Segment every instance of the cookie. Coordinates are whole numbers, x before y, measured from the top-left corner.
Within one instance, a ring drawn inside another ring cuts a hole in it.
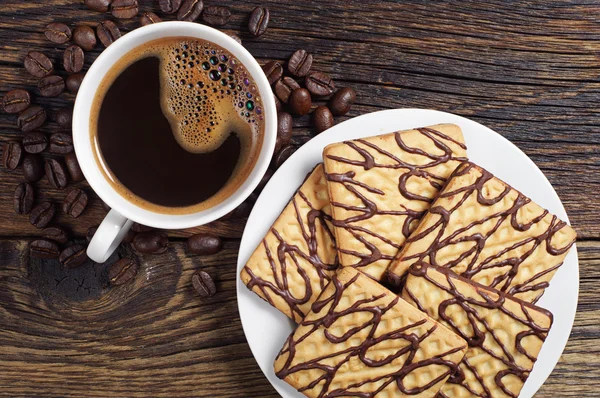
[[[389,264],[424,214],[452,171],[466,158],[466,148],[460,127],[450,124],[441,124],[425,128],[403,131],[329,145],[325,149],[323,155],[330,197],[332,202],[332,212],[341,265],[354,267],[380,281]]]
[[[311,305],[328,283],[338,266],[337,253],[330,214],[330,207],[323,167],[320,163],[309,175],[272,226],[241,271],[241,278],[246,286],[272,305],[297,322],[301,321],[309,310]]]
[[[439,397],[517,397],[532,369],[553,321],[552,314],[543,309],[456,275],[448,268],[431,266],[424,263],[417,263],[410,267],[402,294],[403,298],[417,307],[458,334],[468,342],[469,348],[458,370],[441,389]]]
[[[351,267],[342,267],[312,306],[312,310],[287,340],[274,364],[275,374],[308,397],[392,397],[409,395],[416,397],[434,397],[449,376],[455,372],[467,348],[464,340],[367,276]]]
[[[576,233],[571,227],[518,191],[475,164],[467,162],[457,168],[440,194],[389,268],[392,279],[401,284],[401,279],[411,264],[423,262],[436,266],[450,267],[455,273],[481,284],[492,287],[526,301],[534,303],[540,298],[556,270],[561,266],[568,251],[575,241]]]

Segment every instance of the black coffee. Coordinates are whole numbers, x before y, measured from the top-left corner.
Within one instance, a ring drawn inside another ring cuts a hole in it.
[[[162,212],[188,213],[220,203],[241,185],[252,169],[262,145],[263,123],[262,107],[257,88],[243,65],[223,49],[211,43],[187,38],[168,38],[146,44],[126,56],[104,80],[97,96],[97,110],[92,113],[92,135],[97,151],[96,156],[112,185],[124,196],[138,205]]]

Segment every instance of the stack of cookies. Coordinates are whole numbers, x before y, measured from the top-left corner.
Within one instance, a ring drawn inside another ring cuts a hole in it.
[[[575,241],[574,229],[481,167],[469,162],[462,132],[457,125],[443,124],[328,145],[323,152],[323,162],[312,170],[242,270],[241,277],[247,287],[299,324],[274,361],[275,373],[307,397],[386,397],[407,396],[430,397],[517,397],[531,371],[552,323],[552,313],[535,305]]]

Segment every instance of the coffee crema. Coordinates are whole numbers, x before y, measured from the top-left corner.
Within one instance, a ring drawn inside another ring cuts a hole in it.
[[[211,42],[185,37],[172,37],[149,42],[131,51],[115,64],[103,80],[97,91],[90,118],[90,132],[96,160],[108,181],[126,199],[139,206],[159,213],[178,214],[192,213],[214,206],[229,197],[246,179],[254,167],[262,146],[264,131],[263,107],[257,86],[241,62],[224,49]]]

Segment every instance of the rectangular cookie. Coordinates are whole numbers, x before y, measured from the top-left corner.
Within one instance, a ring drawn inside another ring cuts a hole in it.
[[[332,202],[332,212],[341,265],[354,267],[380,281],[388,266],[451,173],[466,157],[466,149],[461,129],[454,124],[441,124],[424,128],[402,131],[329,145],[324,150],[323,155],[330,197]]]
[[[337,252],[331,222],[329,201],[323,169],[323,165],[319,164],[310,174],[277,219],[243,268],[240,275],[243,282],[251,290],[292,319],[297,322],[301,321],[309,310],[312,303],[327,284],[338,266]]]
[[[409,395],[416,397],[434,397],[449,376],[455,372],[467,348],[464,340],[367,276],[351,267],[343,267],[337,274],[312,306],[312,310],[286,341],[274,364],[276,375],[309,397],[393,397]]]
[[[449,269],[420,263],[410,266],[402,294],[402,297],[464,338],[469,343],[469,348],[458,370],[441,389],[439,397],[517,397],[531,371],[550,328],[553,320],[552,314],[543,309],[456,275]]]
[[[457,168],[440,194],[389,268],[390,279],[400,284],[402,276],[412,264],[423,262],[432,265],[450,267],[455,273],[484,285],[492,287],[526,301],[534,303],[540,298],[555,272],[562,264],[569,249],[575,241],[576,233],[571,227],[510,186],[475,164],[467,162]]]

